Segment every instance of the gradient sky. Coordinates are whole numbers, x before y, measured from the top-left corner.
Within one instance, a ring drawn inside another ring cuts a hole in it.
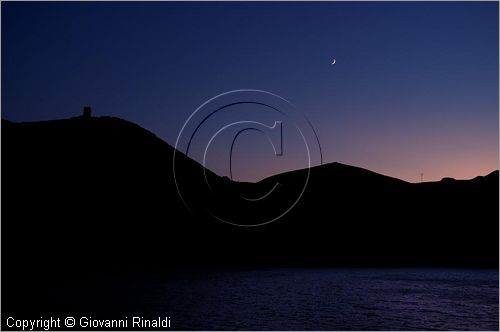
[[[14,121],[46,120],[80,115],[83,105],[92,105],[94,115],[112,115],[138,123],[173,145],[185,120],[204,101],[225,91],[242,88],[253,88],[273,92],[291,101],[312,123],[322,143],[324,162],[336,161],[362,167],[412,182],[420,182],[420,172],[428,182],[449,176],[461,179],[484,175],[498,168],[499,151],[498,72],[498,2],[461,2],[361,3],[357,2],[277,3],[130,3],[22,3],[2,2],[2,117]],[[253,180],[301,166],[293,161],[277,163],[262,137],[247,136],[239,142],[236,166],[237,180]],[[219,170],[216,157],[211,168]]]

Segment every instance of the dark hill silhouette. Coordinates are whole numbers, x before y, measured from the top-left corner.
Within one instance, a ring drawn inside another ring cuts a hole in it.
[[[135,124],[113,117],[78,117],[72,119],[26,123],[2,122],[2,309],[16,311],[16,305],[26,306],[25,298],[36,299],[43,292],[63,281],[108,271],[121,274],[138,269],[168,270],[176,267],[287,266],[427,266],[498,267],[499,171],[469,180],[449,180],[413,184],[356,167],[335,163],[311,168],[307,189],[295,208],[283,218],[266,226],[249,228],[231,226],[207,217],[197,206],[208,204],[197,196],[189,197],[195,208],[193,214],[187,210],[178,195],[172,174],[174,148]],[[232,182],[207,170],[207,180],[231,200],[235,188],[251,193],[281,183],[277,188],[286,200],[298,192],[308,170],[298,170],[276,175],[254,184]],[[178,152],[177,156],[187,195],[205,190],[201,165]],[[245,208],[239,202],[222,206],[230,212]],[[248,223],[257,215],[268,213],[264,210],[247,212]]]

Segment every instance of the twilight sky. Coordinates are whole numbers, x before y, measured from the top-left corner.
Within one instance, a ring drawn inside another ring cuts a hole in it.
[[[248,88],[270,91],[290,100],[313,124],[322,146],[324,163],[336,161],[362,167],[412,182],[420,182],[420,172],[428,182],[447,176],[463,179],[486,174],[498,168],[499,151],[498,72],[498,2],[461,2],[361,3],[357,2],[275,3],[170,3],[166,2],[140,3],[22,3],[2,2],[2,118],[17,121],[45,120],[80,115],[83,105],[92,105],[94,115],[112,115],[138,123],[173,145],[182,126],[190,114],[205,101],[225,91]],[[233,170],[238,180],[255,180],[279,172],[305,166],[284,150],[285,159],[274,157],[264,138],[249,133],[237,143]],[[226,158],[213,154],[210,167],[222,175]]]

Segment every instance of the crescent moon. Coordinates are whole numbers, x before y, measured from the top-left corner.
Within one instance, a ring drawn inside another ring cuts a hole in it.
[[[336,63],[336,59],[333,59],[332,65],[334,65]]]

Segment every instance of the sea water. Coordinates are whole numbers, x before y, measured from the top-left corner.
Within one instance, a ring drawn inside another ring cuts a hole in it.
[[[171,329],[197,330],[415,330],[499,330],[499,279],[498,270],[460,269],[329,269],[283,269],[204,271],[168,274],[168,277],[157,276],[149,280],[142,279],[135,284],[135,312],[147,313],[152,316],[170,316],[172,323]]]

